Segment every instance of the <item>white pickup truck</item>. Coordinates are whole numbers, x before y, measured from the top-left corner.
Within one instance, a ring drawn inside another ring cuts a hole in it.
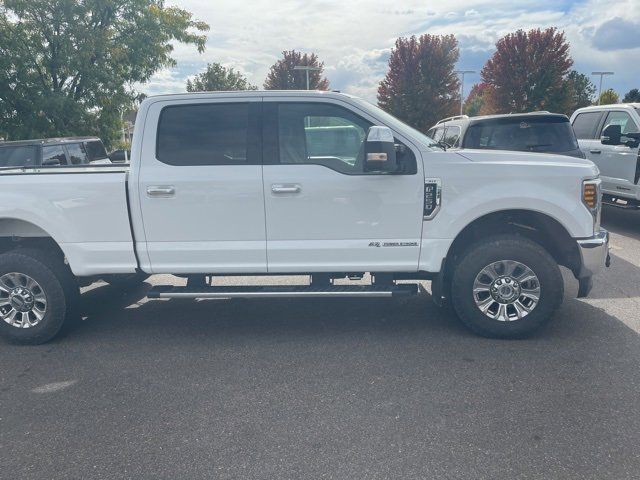
[[[129,284],[152,274],[172,274],[189,278],[185,287],[157,286],[148,291],[149,298],[311,297],[386,297],[417,294],[419,280],[432,280],[432,296],[438,304],[449,302],[462,321],[478,334],[504,338],[526,336],[548,321],[563,299],[563,282],[558,265],[567,266],[579,281],[579,297],[589,294],[593,275],[608,262],[608,233],[600,228],[600,182],[598,170],[590,161],[572,157],[498,151],[442,151],[431,139],[369,103],[348,95],[330,92],[255,92],[168,95],[146,99],[140,107],[129,166],[10,167],[0,171],[0,334],[15,342],[35,344],[50,340],[74,314],[80,286],[99,278]],[[218,287],[216,277],[228,275],[293,275],[310,275],[310,285]],[[359,279],[370,272],[368,284],[333,285],[336,278]]]

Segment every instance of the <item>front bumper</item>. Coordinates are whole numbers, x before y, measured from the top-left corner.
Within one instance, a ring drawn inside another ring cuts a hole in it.
[[[610,265],[609,244],[609,232],[602,228],[596,235],[588,238],[577,240],[578,249],[580,253],[581,260],[581,264],[579,272],[577,276],[579,283],[578,298],[586,297],[590,292],[593,285],[592,279],[593,275]]]

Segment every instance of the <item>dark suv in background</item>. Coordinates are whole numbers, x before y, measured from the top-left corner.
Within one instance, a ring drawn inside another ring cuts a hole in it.
[[[66,166],[96,164],[107,164],[111,163],[101,139],[93,137],[68,137],[64,138],[41,139],[5,142],[0,142],[0,167],[17,167]]]
[[[545,112],[469,117],[465,115],[448,118],[440,121],[428,131],[427,135],[446,148],[505,150],[558,154],[584,158],[584,155],[580,149],[574,132],[567,116]]]

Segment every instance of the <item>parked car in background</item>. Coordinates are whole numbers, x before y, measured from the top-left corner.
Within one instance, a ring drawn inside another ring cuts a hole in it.
[[[540,153],[551,153],[584,158],[583,154],[580,150],[568,117],[564,115],[545,112],[534,112],[530,113],[469,117],[465,115],[442,119],[426,134],[447,148],[503,150],[522,151]]]
[[[97,164],[111,164],[101,139],[94,137],[66,137],[64,138],[40,139],[4,142],[0,142],[0,167],[43,167]]]
[[[640,103],[630,103],[587,107],[578,110],[572,115],[571,120],[580,147],[588,158],[596,164],[601,172],[603,196],[603,202],[626,208],[640,208]]]

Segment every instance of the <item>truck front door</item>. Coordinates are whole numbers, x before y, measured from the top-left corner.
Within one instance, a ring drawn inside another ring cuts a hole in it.
[[[602,175],[615,179],[616,189],[622,193],[633,190],[634,178],[636,173],[638,154],[639,150],[637,146],[632,147],[625,145],[601,145],[602,155],[602,160],[599,166]],[[619,110],[608,111],[602,130],[609,125],[620,125],[622,134],[621,141],[633,140],[625,135],[631,133],[636,134],[640,131],[639,127],[627,111]]]
[[[420,162],[415,160],[419,152],[401,144],[399,155],[402,171],[397,174],[370,173],[364,171],[364,141],[368,130],[375,122],[364,113],[340,101],[296,98],[287,99],[264,97],[264,165],[263,170],[266,218],[268,269],[271,273],[306,272],[415,271],[418,267],[423,211],[424,178]]]

